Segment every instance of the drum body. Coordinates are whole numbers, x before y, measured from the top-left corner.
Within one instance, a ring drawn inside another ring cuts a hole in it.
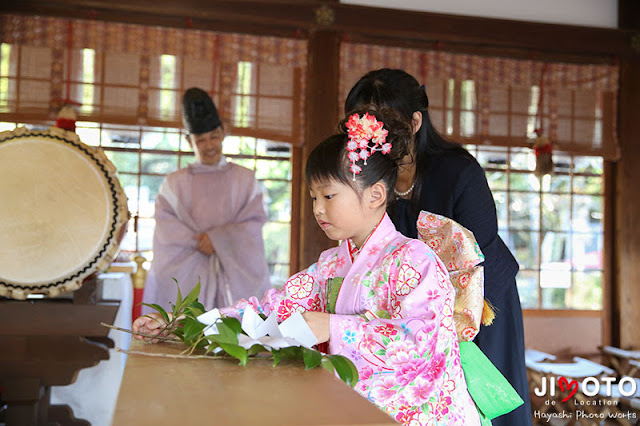
[[[117,254],[128,218],[127,201],[117,177],[115,168],[100,149],[84,145],[75,133],[56,128],[45,130],[18,129],[0,133],[0,295],[22,300],[30,294],[41,294],[52,297],[78,289],[86,278],[95,272],[105,270]]]

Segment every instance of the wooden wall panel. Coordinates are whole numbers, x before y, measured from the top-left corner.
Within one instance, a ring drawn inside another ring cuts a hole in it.
[[[542,311],[525,311],[524,316],[525,347],[560,356],[572,356],[577,355],[594,358],[597,354],[602,341],[602,320],[598,312],[590,313],[573,313],[569,314],[557,311],[550,312]]]

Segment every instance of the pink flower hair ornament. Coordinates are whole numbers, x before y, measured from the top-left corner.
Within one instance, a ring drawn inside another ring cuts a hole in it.
[[[350,116],[346,124],[348,131],[348,144],[347,142],[348,157],[351,162],[350,170],[353,174],[353,178],[362,171],[362,167],[355,163],[361,159],[364,160],[365,167],[368,159],[375,151],[380,151],[384,154],[388,154],[391,150],[392,144],[385,141],[389,131],[383,128],[383,122],[377,120],[375,116],[366,113],[362,116],[356,113]]]

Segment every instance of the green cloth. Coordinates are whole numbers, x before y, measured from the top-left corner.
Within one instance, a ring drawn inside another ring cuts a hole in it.
[[[466,379],[468,390],[479,411],[482,425],[491,425],[490,420],[512,411],[524,403],[522,399],[506,379],[477,346],[474,342],[459,342],[461,363]]]
[[[335,314],[335,308],[337,300],[338,295],[344,279],[343,277],[334,277],[336,278],[331,278],[327,280],[327,304],[326,308],[327,312],[331,314]]]
[[[479,414],[480,416],[481,426],[492,426],[491,420],[478,409]]]

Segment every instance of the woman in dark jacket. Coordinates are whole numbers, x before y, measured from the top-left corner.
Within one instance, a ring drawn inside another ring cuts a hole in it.
[[[532,421],[524,355],[524,337],[522,313],[515,278],[519,268],[518,263],[498,234],[495,203],[482,168],[471,154],[460,145],[445,140],[433,127],[428,114],[428,99],[424,86],[420,86],[415,78],[402,70],[392,69],[381,69],[370,72],[361,78],[351,90],[345,103],[345,112],[350,112],[365,104],[394,108],[413,121],[416,136],[414,150],[402,163],[396,186],[397,201],[389,213],[397,229],[408,237],[417,238],[416,222],[420,211],[424,210],[451,218],[473,232],[485,257],[485,297],[496,310],[496,318],[491,326],[482,326],[474,341],[517,391],[525,403],[516,410],[492,420],[493,425],[508,426],[531,426]]]

